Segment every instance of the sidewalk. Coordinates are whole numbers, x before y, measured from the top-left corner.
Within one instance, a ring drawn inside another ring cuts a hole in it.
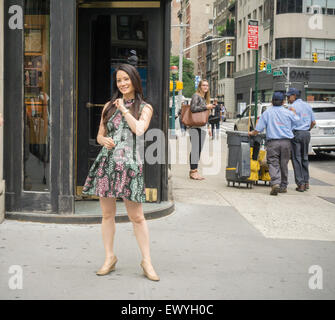
[[[319,197],[334,197],[334,178],[331,174],[312,168],[311,190],[301,194],[296,192],[292,183],[287,193],[274,197],[269,195],[269,186],[255,186],[251,189],[227,187],[224,175],[224,163],[226,159],[225,141],[222,141],[223,152],[221,172],[217,175],[207,175],[205,181],[196,181],[188,179],[188,164],[172,164],[172,175],[175,205],[175,212],[162,218],[148,221],[153,264],[161,278],[161,282],[155,283],[145,279],[139,266],[141,259],[130,222],[116,225],[115,252],[119,260],[116,271],[105,277],[97,277],[95,273],[104,261],[104,252],[99,225],[72,225],[28,223],[6,220],[0,227],[0,299],[161,299],[165,300],[194,299],[214,300],[219,299],[335,299],[335,264],[334,227],[335,205]],[[19,290],[10,289],[8,283],[11,276],[8,271],[13,264],[23,268],[23,288]],[[323,271],[322,290],[310,287],[315,265]]]
[[[241,188],[228,187],[225,178],[225,173],[227,154],[226,138],[221,139],[221,150],[215,149],[216,153],[222,152],[222,158],[217,155],[216,159],[221,158],[221,169],[219,174],[206,176],[206,181],[196,181],[188,179],[189,165],[173,165],[173,180],[174,198],[176,202],[210,205],[227,205],[232,206],[250,223],[266,237],[271,238],[301,239],[335,241],[335,202],[335,188],[335,174],[310,166],[310,188],[308,192],[300,193],[295,190],[293,167],[289,162],[289,180],[288,193],[275,196],[269,196],[270,186],[265,186],[261,183],[248,190],[241,183]],[[207,139],[207,144],[212,145],[212,141]],[[207,168],[204,164],[198,168]]]

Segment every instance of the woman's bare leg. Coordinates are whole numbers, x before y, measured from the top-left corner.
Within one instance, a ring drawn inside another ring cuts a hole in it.
[[[132,222],[134,231],[142,256],[143,262],[144,262],[149,273],[156,274],[152,266],[150,252],[150,247],[149,232],[147,223],[144,217],[143,209],[141,203],[133,202],[125,199],[124,201],[128,214],[129,218]]]
[[[101,226],[102,232],[102,236],[105,249],[105,262],[102,268],[106,267],[114,257],[114,244],[115,226],[116,204],[116,198],[106,198],[100,197],[100,203],[102,210],[102,222]]]

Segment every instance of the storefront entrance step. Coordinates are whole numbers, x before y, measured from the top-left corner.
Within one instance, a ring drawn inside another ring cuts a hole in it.
[[[80,201],[75,204],[76,212],[70,215],[60,214],[35,213],[23,212],[6,212],[5,219],[32,222],[48,223],[71,224],[96,224],[101,223],[102,216],[99,201]],[[175,205],[173,201],[164,201],[160,203],[143,203],[143,209],[146,220],[157,219],[168,215],[174,212],[175,208]],[[130,221],[123,203],[118,201],[117,204],[117,213],[115,219],[117,223],[126,222]]]

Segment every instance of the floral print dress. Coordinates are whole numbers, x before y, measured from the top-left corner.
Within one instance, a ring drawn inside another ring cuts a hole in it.
[[[127,122],[118,108],[107,122],[107,137],[111,137],[114,141],[115,147],[109,150],[105,147],[102,148],[95,161],[90,169],[84,185],[82,193],[85,195],[94,195],[100,197],[110,197],[127,199],[134,202],[146,202],[143,167],[143,163],[140,158],[139,153],[136,147],[136,136],[131,130]],[[140,106],[140,113],[147,103],[142,102]],[[134,102],[132,101],[124,103],[127,108]]]

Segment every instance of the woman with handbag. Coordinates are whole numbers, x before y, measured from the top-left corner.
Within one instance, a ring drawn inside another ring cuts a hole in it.
[[[201,153],[204,143],[206,136],[206,131],[207,122],[202,126],[189,126],[189,133],[191,142],[190,165],[190,169],[189,178],[196,180],[204,180],[204,178],[199,175],[198,170],[198,163],[200,159]],[[191,100],[190,109],[192,113],[202,112],[211,110],[215,107],[210,103],[210,96],[209,85],[208,81],[203,79],[199,83],[196,93],[194,93]]]
[[[153,112],[153,108],[143,100],[141,81],[140,76],[136,68],[128,64],[122,64],[115,71],[113,75],[113,96],[111,101],[107,102],[103,110],[97,139],[98,143],[103,146],[90,170],[83,189],[83,194],[90,195],[95,195],[99,197],[102,210],[102,233],[106,256],[104,264],[96,274],[100,276],[106,275],[113,271],[117,262],[113,247],[115,230],[116,198],[122,198],[125,204],[129,218],[133,225],[134,233],[141,251],[142,257],[141,266],[147,278],[154,281],[160,281],[152,265],[150,256],[149,237],[148,227],[143,212],[142,203],[146,201],[145,193],[143,163],[136,148],[136,136],[142,136],[149,126]]]

